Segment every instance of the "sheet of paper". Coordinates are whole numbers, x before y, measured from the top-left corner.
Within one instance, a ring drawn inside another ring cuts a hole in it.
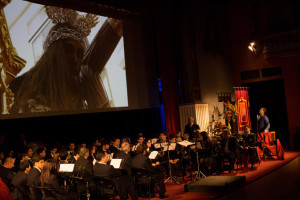
[[[190,145],[194,144],[196,143],[192,143],[186,140],[185,140],[181,142],[178,142],[178,144],[179,144],[186,147]]]
[[[170,151],[175,150],[176,146],[176,143],[171,143],[169,144],[164,146],[163,152],[164,151],[168,151],[169,150]]]
[[[119,169],[121,164],[122,159],[112,159],[110,163],[110,165],[112,165],[115,169]]]
[[[163,148],[169,144],[167,143],[156,143],[155,145],[154,143],[154,148]]]
[[[73,172],[75,164],[60,164],[59,172]]]
[[[158,153],[158,151],[152,151],[149,156],[149,159],[155,159],[157,157]]]

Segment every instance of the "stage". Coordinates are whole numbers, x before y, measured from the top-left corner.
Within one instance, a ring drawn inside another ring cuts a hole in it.
[[[169,199],[175,200],[184,199],[194,200],[199,199],[252,199],[259,194],[260,200],[263,196],[267,199],[271,199],[269,193],[271,192],[275,197],[279,197],[281,195],[276,193],[281,193],[281,189],[290,188],[289,184],[295,185],[299,183],[300,177],[299,168],[300,170],[300,152],[292,152],[287,151],[285,154],[285,159],[283,160],[272,159],[262,160],[261,165],[256,164],[256,169],[246,169],[235,171],[232,173],[224,173],[218,176],[246,176],[246,183],[243,187],[230,192],[220,193],[211,193],[189,192],[184,192],[184,182],[179,185],[172,183],[166,183],[167,194]],[[295,199],[294,196],[300,194],[296,190],[293,197],[287,199]],[[278,188],[278,185],[283,187]],[[154,199],[159,199],[158,197]]]

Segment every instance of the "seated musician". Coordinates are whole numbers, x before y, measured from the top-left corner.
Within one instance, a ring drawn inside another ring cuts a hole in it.
[[[183,176],[186,176],[187,174],[187,167],[193,167],[191,166],[192,164],[192,160],[195,160],[192,158],[195,158],[195,154],[190,150],[190,146],[187,147],[181,146],[182,158],[182,168]],[[186,131],[183,135],[183,140],[185,141],[194,142],[190,140],[190,134],[187,132]]]
[[[199,149],[199,158],[201,170],[205,174],[207,175],[211,172],[209,171],[210,163],[213,151],[212,144],[209,134],[206,132],[202,132],[200,133],[202,138],[201,143],[201,149]]]
[[[120,144],[120,139],[115,137],[113,137],[111,141],[111,145],[110,145],[109,149],[111,153],[114,153],[114,156],[117,152],[121,151],[119,150],[120,146],[119,148]]]
[[[176,142],[180,142],[183,141],[181,132],[179,131],[177,131],[176,136]]]
[[[58,199],[64,200],[71,199],[69,200],[77,199],[77,196],[75,192],[69,192],[61,186],[63,186],[64,185],[60,184],[59,179],[57,172],[57,163],[49,159],[49,160],[46,161],[43,168],[41,172],[41,175],[39,180],[42,187],[45,186],[49,188],[49,190],[51,190],[55,198]]]
[[[136,152],[137,153],[135,157],[132,160],[132,167],[138,169],[143,169],[147,171],[151,177],[153,181],[153,182],[157,184],[159,188],[159,196],[161,199],[169,197],[165,194],[166,190],[164,182],[164,176],[162,176],[160,171],[155,168],[156,164],[152,163],[152,165],[150,160],[146,155],[145,157],[146,151],[146,146],[143,144],[142,144],[138,146]]]
[[[243,141],[242,139],[242,144],[240,147],[242,156],[244,161],[244,165],[249,165],[247,163],[248,156],[250,158],[251,166],[251,168],[254,168],[255,161],[257,149],[257,143],[256,134],[250,132],[250,128],[247,124],[245,127],[244,125],[244,134],[242,135]],[[244,166],[246,167],[248,166]]]
[[[132,151],[133,155],[134,155],[137,148],[141,143],[142,145],[144,141],[144,137],[142,135],[138,135],[137,140],[137,142],[134,146],[133,144]]]
[[[232,173],[234,168],[234,164],[236,160],[239,156],[238,143],[236,138],[232,136],[231,135],[231,131],[228,129],[224,129],[223,132],[223,138],[221,141],[221,153],[219,157],[218,156],[217,164],[220,171],[224,171],[222,163],[223,159],[225,158],[227,159],[229,163],[229,167],[228,171],[231,173]]]
[[[124,181],[126,178],[122,179],[122,173],[118,170],[116,169],[112,166],[107,164],[109,157],[107,153],[102,151],[98,151],[100,152],[97,152],[96,157],[97,162],[94,166],[93,168],[94,174],[96,177],[102,177],[111,180],[114,184],[119,195],[121,200],[123,199],[127,199],[127,191],[128,191],[132,199],[137,199],[137,195],[134,189],[132,194],[130,189],[129,191],[128,189],[129,185],[133,186],[132,182]],[[127,176],[127,181],[128,179],[128,174]]]
[[[25,160],[21,162],[20,165],[19,169],[20,169],[17,173],[13,178],[12,180],[12,184],[17,188],[17,192],[15,189],[15,192],[19,193],[18,196],[21,195],[22,199],[29,199],[29,189],[27,185],[27,177],[29,172],[31,168],[30,163],[28,160]]]

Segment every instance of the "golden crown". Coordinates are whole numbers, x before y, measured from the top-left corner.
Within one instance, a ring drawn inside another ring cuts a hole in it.
[[[51,19],[53,24],[65,23],[69,24],[72,28],[64,26],[50,32],[47,37],[46,41],[44,43],[44,50],[46,50],[50,44],[59,39],[71,38],[79,41],[90,34],[92,28],[96,26],[98,22],[98,18],[97,15],[91,14],[79,15],[77,11],[70,9],[56,7],[50,6],[45,6],[46,14],[48,15],[49,19]]]

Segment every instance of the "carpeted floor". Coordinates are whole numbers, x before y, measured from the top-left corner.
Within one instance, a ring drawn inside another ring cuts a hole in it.
[[[259,165],[257,164],[255,169],[245,168],[242,170],[235,171],[232,173],[226,173],[219,175],[222,176],[246,176],[246,182],[249,183],[270,173],[280,167],[289,162],[295,158],[300,155],[300,152],[285,152],[285,159],[283,160],[272,159],[262,160],[261,164]],[[166,183],[167,195],[170,196],[166,199],[178,200],[181,199],[190,200],[194,200],[198,199],[205,200],[214,198],[220,195],[221,194],[213,193],[200,193],[188,192],[184,192],[184,182],[179,185],[174,183]],[[156,198],[154,199],[158,199],[160,198]]]

